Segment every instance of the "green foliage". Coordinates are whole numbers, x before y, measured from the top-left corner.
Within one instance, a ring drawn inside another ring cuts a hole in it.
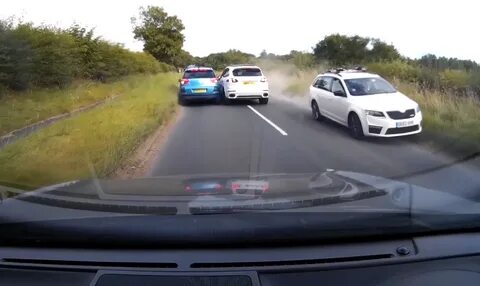
[[[65,30],[47,26],[35,26],[30,23],[22,23],[15,25],[10,22],[0,21],[0,87],[16,90],[23,90],[35,87],[49,87],[56,86],[61,87],[71,83],[74,79],[83,78],[104,81],[135,73],[153,73],[171,70],[157,62],[153,57],[144,53],[132,52],[117,44],[113,44],[94,36],[94,31],[83,28],[77,25]]]
[[[184,40],[184,36],[182,33],[184,26],[181,20],[175,16],[170,16],[165,12],[163,8],[154,6],[149,6],[146,8],[140,8],[140,14],[138,18],[132,18],[132,24],[134,25],[133,32],[136,39],[144,42],[144,50],[152,55],[158,60],[172,65],[179,64],[183,57],[185,57],[185,53],[182,54],[182,48]],[[176,58],[180,56],[180,60]]]
[[[195,61],[196,64],[201,65],[212,67],[216,70],[220,70],[224,68],[229,65],[236,64],[249,64],[254,62],[255,56],[251,54],[246,53],[236,50],[231,50],[221,53],[217,53],[211,54],[204,58],[197,58]]]
[[[122,96],[99,107],[59,122],[5,147],[0,154],[0,181],[17,185],[27,185],[33,187],[37,187],[75,179],[97,176],[104,177],[112,173],[132,152],[146,137],[169,119],[176,106],[176,93],[174,88],[178,78],[177,74],[170,73],[154,75],[139,75],[130,77],[124,80],[97,86],[92,92],[115,90],[122,92]]]
[[[309,69],[315,66],[316,64],[315,58],[313,54],[304,52],[295,51],[291,51],[290,54],[291,60],[296,67],[300,69]]]
[[[389,45],[384,42],[383,42],[378,39],[373,39],[372,41],[371,39],[372,48],[368,53],[368,59],[371,61],[392,61],[400,58],[400,54],[399,53],[393,45]]]
[[[418,80],[420,70],[414,66],[404,61],[398,60],[390,62],[378,62],[367,64],[368,70],[381,75],[385,77],[393,79],[394,78],[398,78],[406,81],[413,82],[419,81]]]
[[[397,60],[398,61],[386,62],[381,62],[371,63],[367,65],[369,70],[390,79],[399,79],[407,82],[416,83],[425,88],[429,89],[448,90],[455,94],[463,95],[468,94],[480,94],[480,72],[468,72],[464,70],[459,70],[447,69],[440,71],[422,66],[412,62]]]
[[[400,55],[393,45],[389,45],[377,39],[365,38],[358,36],[354,36],[350,37],[337,34],[327,36],[318,43],[314,48],[314,54],[317,61],[326,60],[333,64],[338,66],[352,64],[358,64],[372,61],[393,60],[400,58]],[[369,47],[371,45],[371,50]]]
[[[475,71],[480,71],[480,65],[473,61],[469,60],[462,60],[455,58],[438,57],[432,54],[427,54],[422,57],[415,62],[422,66],[431,69],[438,70],[453,69],[460,70],[464,70],[468,72]]]
[[[468,87],[469,85],[469,80],[470,78],[467,72],[459,70],[452,70],[448,69],[439,73],[440,80],[442,81],[442,85],[446,88],[457,89],[464,89]]]

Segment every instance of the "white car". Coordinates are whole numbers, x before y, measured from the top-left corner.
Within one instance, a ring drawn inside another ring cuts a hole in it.
[[[326,117],[349,128],[353,137],[358,139],[364,136],[391,137],[417,134],[422,131],[422,114],[418,104],[414,101],[398,91],[387,81],[378,75],[367,72],[362,68],[352,70],[336,69],[317,76],[310,87],[310,103],[313,117],[317,120]]]
[[[269,87],[267,79],[259,67],[251,65],[238,65],[236,66],[230,66],[224,69],[218,80],[220,87],[221,94],[225,103],[228,103],[236,99],[258,99],[261,104],[267,104],[269,96]]]

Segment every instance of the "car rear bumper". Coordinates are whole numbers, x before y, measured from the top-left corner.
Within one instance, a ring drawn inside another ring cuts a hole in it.
[[[269,98],[269,90],[227,90],[225,96],[226,97],[230,99],[252,99]]]
[[[388,118],[381,118],[370,116],[365,116],[362,124],[365,136],[380,137],[395,137],[412,135],[417,134],[422,132],[422,113],[417,113],[414,117],[407,119],[399,120],[395,120]],[[401,124],[405,122],[410,123],[406,126],[397,126],[397,124]]]
[[[218,98],[220,95],[219,91],[215,93],[211,93],[195,94],[190,94],[192,93],[186,94],[180,94],[180,98],[181,96],[183,100],[191,101],[198,100],[208,100],[213,99],[211,100]]]

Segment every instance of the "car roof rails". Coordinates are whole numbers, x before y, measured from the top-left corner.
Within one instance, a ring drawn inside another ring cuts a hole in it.
[[[234,64],[229,66],[231,66],[231,67],[246,66],[257,66],[254,64]]]
[[[342,72],[346,70],[343,68],[335,68],[327,70],[327,73],[332,73],[340,75],[341,71]]]
[[[338,75],[341,76],[341,73],[344,72],[367,72],[367,68],[366,68],[362,66],[356,66],[351,69],[339,68],[335,68],[327,70],[326,74],[327,73],[333,73]]]

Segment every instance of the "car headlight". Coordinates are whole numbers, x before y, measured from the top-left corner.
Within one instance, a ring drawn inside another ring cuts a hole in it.
[[[418,104],[416,108],[416,113],[420,113],[421,111],[420,107]]]
[[[385,117],[384,113],[379,111],[369,110],[365,110],[365,114],[370,116],[379,117]]]

